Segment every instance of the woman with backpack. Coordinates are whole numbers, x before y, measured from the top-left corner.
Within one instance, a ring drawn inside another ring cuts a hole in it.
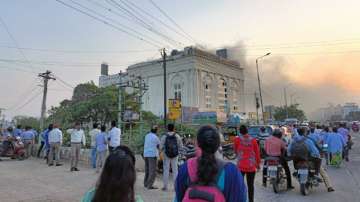
[[[242,175],[238,170],[234,164],[225,162],[215,157],[215,154],[220,145],[220,139],[218,131],[213,126],[202,126],[197,133],[197,142],[198,146],[201,150],[201,156],[192,158],[190,159],[181,166],[176,180],[175,187],[176,197],[174,202],[187,202],[203,200],[204,201],[225,202],[225,201],[232,202],[246,202],[247,200],[246,189]]]
[[[238,168],[241,172],[244,177],[246,176],[248,190],[249,202],[254,202],[254,185],[256,170],[260,170],[261,157],[260,156],[260,150],[256,139],[252,137],[248,134],[248,130],[246,126],[242,125],[240,128],[240,136],[236,137],[234,143],[235,151],[238,157]]]

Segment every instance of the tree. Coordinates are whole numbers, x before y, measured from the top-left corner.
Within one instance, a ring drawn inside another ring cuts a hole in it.
[[[29,126],[36,130],[39,130],[40,122],[41,121],[37,118],[28,116],[16,116],[12,119],[15,120],[17,125],[22,125],[23,127],[28,126]]]
[[[286,108],[285,106],[283,107],[277,107],[275,110],[274,117],[276,121],[284,121],[287,117],[287,112],[289,118],[295,118],[301,121],[305,120],[306,118],[305,114],[303,110],[299,109],[299,104],[294,104],[292,105],[291,105]]]

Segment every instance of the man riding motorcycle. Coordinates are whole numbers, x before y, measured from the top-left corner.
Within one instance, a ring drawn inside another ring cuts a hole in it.
[[[332,192],[335,191],[332,186],[329,178],[325,170],[321,165],[320,151],[318,149],[313,141],[307,137],[307,129],[303,127],[302,127],[298,129],[298,136],[295,136],[292,141],[288,148],[288,155],[292,157],[294,162],[294,166],[296,167],[298,161],[303,160],[307,160],[313,163],[315,167],[315,169],[316,177],[320,180],[322,179],[318,177],[319,173],[324,181],[326,186],[328,190],[328,192]],[[296,146],[294,145],[304,143],[307,151],[302,152],[303,154],[298,154],[294,151]]]
[[[282,133],[279,129],[275,129],[277,130],[274,130],[273,135],[266,139],[265,144],[265,151],[267,156],[272,157],[276,157],[280,158],[280,163],[284,169],[287,179],[287,189],[294,189],[293,185],[292,187],[292,182],[290,170],[286,158],[285,160],[286,144],[282,139]],[[263,186],[266,187],[267,179],[267,169],[266,165],[267,163],[265,160],[264,164],[263,173]]]

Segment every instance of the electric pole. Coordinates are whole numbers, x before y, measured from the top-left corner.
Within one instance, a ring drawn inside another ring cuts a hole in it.
[[[120,72],[119,75],[119,83],[120,83],[118,95],[118,104],[119,102],[118,107],[118,129],[119,127],[122,131],[122,92],[123,92],[121,84],[122,82],[122,72]]]
[[[166,74],[167,76],[166,69],[166,52],[165,47],[162,52],[163,64],[163,68],[164,84],[164,126],[165,130],[167,126],[167,81]]]
[[[257,97],[257,93],[255,92],[254,96],[255,94],[255,101],[256,109],[257,123],[259,126],[259,110],[260,106],[259,102],[259,98]]]
[[[40,127],[41,132],[44,128],[44,125],[46,113],[46,101],[47,97],[48,83],[49,80],[55,80],[57,79],[53,76],[51,71],[47,70],[46,72],[42,73],[41,72],[38,76],[43,79],[44,84],[43,85],[43,97],[41,110]]]
[[[289,118],[288,107],[287,99],[287,95],[286,86],[284,89],[284,98],[285,106],[286,114],[286,118]]]

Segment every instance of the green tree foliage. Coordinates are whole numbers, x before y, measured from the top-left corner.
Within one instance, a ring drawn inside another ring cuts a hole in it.
[[[17,125],[22,125],[22,127],[29,126],[31,126],[33,129],[38,130],[39,130],[40,122],[38,118],[27,116],[15,116],[13,119],[15,120]]]
[[[285,106],[283,107],[277,107],[275,110],[274,117],[276,121],[284,121],[287,117],[287,112],[289,118],[295,118],[301,121],[305,120],[306,118],[305,114],[303,110],[299,109],[299,104],[294,104],[289,106],[288,105],[287,110]]]

